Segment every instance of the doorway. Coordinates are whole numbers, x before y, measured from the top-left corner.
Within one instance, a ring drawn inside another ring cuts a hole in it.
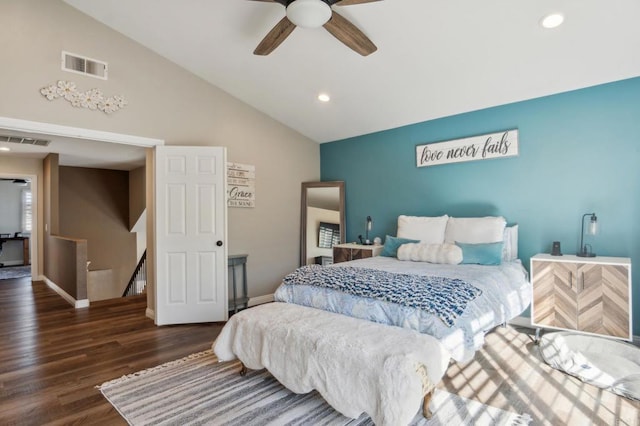
[[[0,117],[0,130],[1,134],[22,135],[26,138],[49,139],[59,144],[55,150],[21,144],[14,144],[0,138],[0,147],[8,147],[11,151],[0,151],[0,178],[29,179],[31,183],[33,205],[32,228],[29,244],[31,263],[31,276],[33,280],[44,280],[43,252],[45,228],[43,206],[37,204],[42,201],[43,194],[39,191],[38,178],[42,179],[42,168],[31,167],[21,168],[15,165],[16,161],[7,161],[4,157],[19,158],[42,159],[51,152],[67,151],[69,164],[60,164],[81,167],[99,167],[99,161],[109,161],[113,164],[118,162],[120,158],[129,158],[134,150],[143,151],[142,164],[145,160],[144,150],[147,148],[165,144],[162,140],[113,133],[10,118]],[[114,155],[120,151],[120,156]],[[51,287],[56,291],[61,290]]]
[[[31,179],[21,176],[13,176],[11,177],[0,177],[0,279],[19,278],[31,276],[30,236],[32,229],[33,205],[32,200]]]

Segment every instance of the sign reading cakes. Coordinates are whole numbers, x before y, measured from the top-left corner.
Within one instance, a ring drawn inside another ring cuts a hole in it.
[[[228,207],[232,207],[251,208],[255,207],[255,166],[228,162],[227,165],[227,197]]]
[[[518,156],[518,129],[513,129],[496,133],[483,135],[416,146],[416,155],[417,167],[423,167],[443,164],[508,157]]]

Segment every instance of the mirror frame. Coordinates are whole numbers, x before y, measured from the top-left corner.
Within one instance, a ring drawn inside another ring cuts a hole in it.
[[[301,211],[300,234],[300,258],[299,260],[300,266],[306,265],[307,259],[307,231],[306,227],[307,217],[307,190],[313,188],[326,188],[337,187],[339,190],[340,227],[340,244],[344,243],[346,240],[345,190],[345,181],[327,181],[325,182],[303,182],[301,185]]]

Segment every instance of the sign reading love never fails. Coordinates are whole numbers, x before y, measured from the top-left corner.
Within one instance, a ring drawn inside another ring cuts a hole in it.
[[[518,148],[518,129],[512,129],[495,133],[476,136],[421,145],[416,146],[416,163],[417,167],[424,167],[452,163],[508,157],[517,156],[519,151]]]

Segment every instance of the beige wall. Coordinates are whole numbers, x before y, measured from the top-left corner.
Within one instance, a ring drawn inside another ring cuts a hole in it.
[[[58,270],[58,266],[55,262],[55,258],[52,254],[53,247],[52,242],[51,235],[56,235],[58,231],[57,221],[58,207],[58,154],[50,154],[43,160],[43,183],[42,188],[44,204],[43,208],[44,212],[44,219],[40,229],[43,229],[44,240],[43,251],[46,255],[43,260],[43,268],[41,273],[54,281],[56,277],[52,275],[52,271]],[[63,283],[61,288],[71,291],[70,287],[66,289]],[[75,292],[68,293],[75,297]]]
[[[89,270],[112,270],[113,283],[104,283],[110,287],[118,289],[117,293],[122,294],[136,266],[136,236],[128,230],[129,199],[128,189],[129,172],[123,171],[59,166],[59,207],[60,235],[64,237],[87,240],[87,260],[91,261]]]
[[[43,160],[43,183],[42,188],[44,204],[44,251],[45,255],[43,261],[44,266],[42,274],[76,301],[87,299],[87,275],[86,271],[87,251],[86,240],[67,238],[59,235],[60,228],[59,223],[59,154],[50,154]]]
[[[256,207],[251,209],[229,209],[229,253],[248,253],[249,293],[251,297],[272,293],[284,275],[296,267],[299,259],[300,182],[319,180],[319,145],[117,33],[89,18],[59,0],[3,0],[0,4],[0,25],[3,29],[0,46],[3,56],[3,67],[0,82],[0,116],[163,139],[169,145],[207,145],[228,147],[228,161],[256,165]],[[38,90],[59,80],[74,81],[80,90],[99,88],[107,95],[124,95],[129,106],[111,115],[72,106],[64,100],[47,101]],[[109,62],[109,80],[105,81],[60,71],[60,53],[62,49]],[[273,96],[266,90],[264,96]]]
[[[145,190],[146,192],[145,173],[145,167],[140,167],[129,172],[129,229],[133,228],[144,211],[146,207]]]

